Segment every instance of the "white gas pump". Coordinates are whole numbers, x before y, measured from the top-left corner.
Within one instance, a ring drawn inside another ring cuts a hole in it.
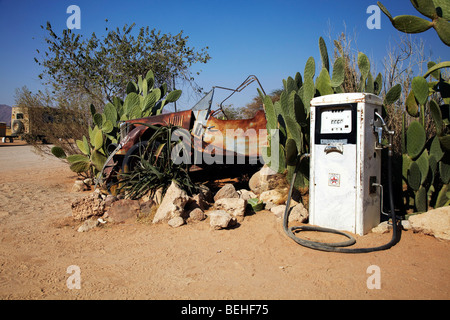
[[[376,95],[364,93],[345,93],[317,97],[311,100],[310,117],[310,154],[298,155],[297,168],[305,157],[310,157],[309,216],[309,225],[288,228],[289,206],[293,185],[290,190],[284,218],[284,231],[297,243],[318,250],[350,253],[365,252],[387,249],[396,243],[399,237],[392,195],[392,137],[394,133],[388,129],[382,117],[382,100]],[[372,248],[349,249],[340,247],[353,245],[356,240],[344,230],[354,234],[363,235],[379,224],[382,210],[381,163],[382,135],[384,131],[389,137],[388,185],[390,194],[390,216],[394,225],[392,240],[387,244]],[[301,230],[337,233],[347,237],[349,241],[337,243],[320,243],[299,238],[293,233]],[[291,181],[296,181],[294,175]]]
[[[376,113],[381,114],[382,106],[382,101],[379,97],[372,94],[360,93],[336,94],[314,98],[311,102],[310,121],[310,208],[310,224],[330,228],[351,232],[355,234],[364,235],[380,223],[380,195],[374,184],[380,183],[381,175],[381,150],[377,146],[377,139],[374,124],[377,119]]]

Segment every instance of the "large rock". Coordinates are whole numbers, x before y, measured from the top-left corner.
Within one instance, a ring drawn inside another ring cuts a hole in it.
[[[233,184],[225,184],[216,194],[214,197],[214,201],[216,201],[223,198],[239,198],[239,195],[236,190]]]
[[[262,192],[259,197],[259,199],[265,203],[271,202],[277,205],[280,205],[285,203],[287,199],[288,190],[273,189],[275,190],[270,190]]]
[[[299,203],[295,205],[296,206],[291,207],[289,215],[289,222],[293,221],[297,221],[298,222],[303,223],[307,221],[309,217],[309,213],[302,203]]]
[[[253,174],[249,180],[249,187],[252,192],[256,194],[260,194],[260,171],[257,171],[257,172]]]
[[[261,170],[257,172],[250,178],[249,183],[250,190],[254,193],[258,195],[266,191],[276,189],[288,189],[289,185],[286,179],[284,174],[277,173],[268,167],[269,166],[264,165]]]
[[[213,230],[218,230],[226,228],[233,226],[236,222],[232,216],[232,215],[228,213],[224,210],[214,210],[209,212],[210,226]]]
[[[307,221],[309,217],[309,213],[302,203],[298,203],[294,205],[290,205],[289,218],[289,222],[295,221],[298,222],[303,223]],[[282,204],[283,205],[278,205],[271,208],[270,210],[273,214],[279,218],[283,218],[286,210],[286,205]]]
[[[186,192],[178,187],[175,182],[172,182],[165,194],[159,207],[156,212],[153,223],[157,223],[163,221],[167,221],[175,217],[178,217],[183,215],[185,205],[190,199]]]
[[[103,216],[105,208],[105,204],[102,197],[98,189],[89,195],[89,196],[75,200],[72,204],[72,216],[75,220],[82,221],[86,220],[93,216]]]
[[[200,188],[199,194],[201,194],[204,199],[205,200],[210,203],[214,202],[214,198],[212,193],[210,189],[205,185],[199,185],[199,190]]]
[[[448,240],[450,240],[450,207],[446,206],[428,211],[428,212],[411,216],[409,218],[412,230],[418,232],[422,232],[426,234],[432,235],[437,238]]]
[[[130,219],[136,219],[140,211],[140,205],[138,200],[124,199],[113,202],[107,212],[109,217],[107,217],[108,221],[115,223],[120,223]]]
[[[239,198],[223,198],[218,200],[217,200],[214,205],[214,209],[217,210],[223,210],[230,214],[233,217],[239,222],[243,222],[247,203],[247,201]]]

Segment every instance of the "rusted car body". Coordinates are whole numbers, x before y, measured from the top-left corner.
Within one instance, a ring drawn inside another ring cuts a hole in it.
[[[122,124],[121,143],[121,148],[117,151],[116,155],[125,155],[134,145],[140,141],[148,140],[151,137],[152,131],[148,126],[143,125],[143,123],[156,126],[166,126],[171,125],[183,128],[187,130],[191,129],[194,122],[193,112],[190,110],[177,112],[136,119],[126,121]]]
[[[240,120],[226,120],[218,119],[212,116],[207,119],[205,129],[202,137],[197,137],[203,141],[202,145],[203,147],[202,151],[207,153],[211,150],[215,150],[219,155],[228,156],[239,156],[254,159],[260,156],[261,147],[265,142],[265,138],[266,120],[264,111],[259,110],[253,118]]]
[[[252,119],[232,120],[219,119],[215,115],[223,110],[222,103],[235,93],[239,92],[253,82],[259,80],[254,76],[249,76],[245,82],[235,89],[231,89],[220,87],[213,87],[192,109],[126,121],[121,124],[121,138],[119,144],[111,154],[103,170],[103,174],[108,178],[113,166],[122,166],[120,162],[129,157],[130,153],[136,152],[136,146],[144,141],[148,141],[152,136],[155,126],[175,126],[189,133],[190,141],[189,147],[192,155],[201,155],[191,159],[191,168],[200,169],[206,165],[211,165],[211,159],[218,164],[229,164],[230,160],[235,164],[257,164],[261,162],[262,157],[261,153],[262,147],[266,146],[266,118],[263,110],[258,111]],[[233,91],[219,106],[218,110],[212,110],[212,101],[215,89],[223,89]]]

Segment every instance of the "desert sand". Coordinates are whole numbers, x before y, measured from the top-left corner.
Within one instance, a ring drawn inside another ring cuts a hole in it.
[[[87,232],[76,232],[79,225],[71,219],[71,202],[87,195],[92,191],[78,193],[70,191],[76,176],[65,163],[53,157],[42,157],[34,153],[31,146],[19,143],[7,144],[0,144],[0,299],[39,300],[105,299],[186,300],[244,300],[389,299],[450,299],[450,242],[410,231],[404,231],[400,242],[389,250],[362,254],[345,254],[316,251],[298,245],[284,234],[281,220],[268,211],[262,211],[247,217],[238,227],[228,230],[211,230],[207,220],[174,228],[164,224],[154,224],[135,220],[119,224],[106,224]],[[370,234],[356,237],[358,247],[370,247],[386,243],[390,240],[392,234]],[[67,271],[70,266],[79,267],[79,289],[68,286],[67,280],[73,274]],[[377,266],[380,288],[370,288],[371,266]]]

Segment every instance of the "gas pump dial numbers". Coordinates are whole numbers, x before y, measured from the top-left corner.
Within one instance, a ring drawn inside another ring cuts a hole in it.
[[[330,134],[351,133],[352,129],[352,110],[348,109],[330,109],[328,110],[324,110],[321,114],[321,127],[320,134]]]

